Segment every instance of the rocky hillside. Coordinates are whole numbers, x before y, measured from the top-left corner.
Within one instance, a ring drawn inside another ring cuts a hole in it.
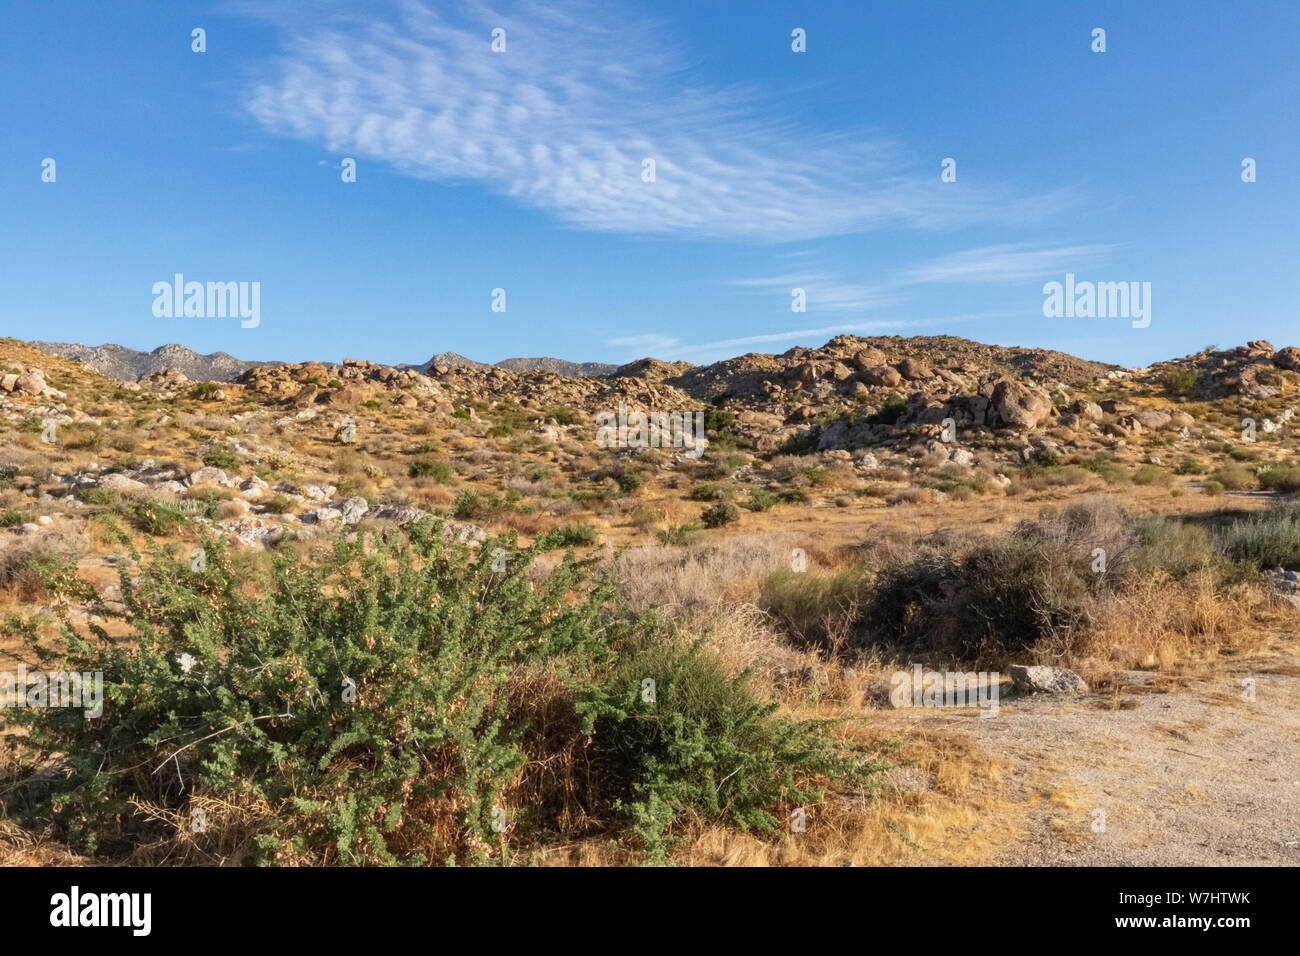
[[[591,362],[576,363],[551,357],[540,357],[538,358],[509,358],[496,363],[497,367],[520,372],[543,371],[574,378],[598,376],[606,376],[616,371],[618,367],[609,363]]]
[[[192,380],[222,382],[231,380],[249,368],[271,363],[240,360],[220,351],[203,355],[177,344],[167,344],[148,352],[133,350],[116,344],[107,344],[91,347],[78,343],[65,343],[34,341],[29,344],[42,351],[80,362],[111,378],[134,382],[143,376],[174,369]]]
[[[493,365],[476,361],[454,352],[443,352],[435,355],[425,363],[418,365],[403,365],[399,368],[411,368],[426,374],[432,366],[461,367],[485,369],[496,367],[516,372],[544,371],[570,378],[605,376],[617,371],[618,367],[609,363],[589,362],[578,363],[551,357],[523,358],[507,358]]]

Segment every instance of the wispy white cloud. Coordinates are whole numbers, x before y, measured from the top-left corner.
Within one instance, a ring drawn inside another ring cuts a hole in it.
[[[273,18],[285,33],[284,50],[254,81],[243,106],[265,128],[346,154],[385,163],[409,175],[446,182],[476,182],[573,226],[603,231],[779,241],[834,235],[887,226],[938,228],[981,222],[1019,222],[1056,212],[1074,199],[1069,188],[1027,197],[1005,187],[945,189],[936,172],[908,158],[898,142],[857,129],[813,131],[764,107],[756,89],[704,88],[658,24],[622,7],[529,4],[506,16],[474,3],[452,14],[404,1],[385,19],[335,6],[306,20],[291,6],[275,6]],[[506,29],[506,53],[490,52],[491,30]],[[656,182],[642,181],[644,158],[654,158]]]
[[[862,334],[895,333],[901,330],[931,327],[940,324],[940,320],[882,320],[848,322],[815,327],[784,330],[700,343],[685,343],[679,338],[660,335],[632,336],[608,340],[607,345],[631,348],[625,355],[625,361],[649,355],[665,360],[688,360],[698,363],[733,357],[753,346],[773,346],[778,344],[802,342],[817,346],[832,337],[843,334]],[[948,316],[941,321],[945,324],[966,321],[984,316]]]
[[[1096,244],[1060,247],[1035,247],[1025,244],[1002,244],[957,252],[908,269],[898,279],[899,284],[920,285],[935,283],[1005,283],[1033,279],[1089,264],[1120,247],[1119,244]]]
[[[727,280],[729,285],[773,295],[790,295],[795,287],[804,289],[809,311],[858,312],[901,304],[911,298],[917,288],[930,285],[1011,283],[1053,276],[1091,264],[1118,248],[1120,244],[1095,244],[1068,246],[1034,246],[1027,244],[1001,244],[959,251],[901,269],[877,281],[856,281],[828,271],[786,272],[774,276]]]

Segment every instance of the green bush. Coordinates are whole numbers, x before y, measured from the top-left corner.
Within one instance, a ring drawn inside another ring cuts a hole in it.
[[[132,523],[143,532],[152,536],[163,536],[171,534],[180,526],[188,522],[190,517],[181,507],[162,501],[124,502],[124,507]],[[199,505],[206,517],[208,508]]]
[[[726,501],[720,501],[712,507],[707,509],[701,514],[700,519],[704,526],[710,528],[717,528],[738,521],[740,516],[739,511],[734,504]]]
[[[1225,549],[1229,556],[1264,570],[1270,570],[1279,566],[1288,569],[1300,569],[1300,503],[1286,503],[1232,524],[1226,533]]]
[[[1190,393],[1196,381],[1197,374],[1194,368],[1180,368],[1166,371],[1160,378],[1160,384],[1169,395],[1176,397],[1185,397]]]
[[[14,484],[18,471],[18,465],[5,465],[0,467],[0,489],[10,487]]]
[[[687,641],[652,618],[619,615],[616,576],[591,577],[596,563],[567,556],[547,574],[536,574],[534,560],[551,542],[520,550],[513,535],[476,547],[443,539],[439,525],[426,519],[398,535],[337,535],[332,560],[309,564],[289,548],[254,563],[231,555],[220,538],[203,537],[207,567],[197,574],[183,555],[153,547],[138,566],[120,566],[121,610],[63,566],[45,569],[48,587],[122,626],[79,631],[63,610],[54,647],[39,621],[6,620],[48,671],[100,672],[104,677],[103,713],[91,719],[73,708],[14,711],[22,776],[7,787],[5,813],[23,826],[54,834],[82,852],[120,860],[142,844],[228,857],[234,844],[240,861],[349,865],[511,862],[509,836],[493,831],[495,808],[511,806],[525,844],[578,834],[556,803],[570,800],[578,818],[631,838],[648,862],[663,861],[679,823],[687,819],[776,833],[793,807],[818,804],[828,783],[852,783],[860,793],[881,765],[874,757],[838,741],[825,722],[794,722],[758,700],[744,674],[733,677],[703,643]],[[174,819],[188,820],[195,802],[265,810],[211,821],[207,831],[177,839]],[[550,686],[535,681],[547,672],[560,678]],[[507,571],[493,570],[501,548]]]
[[[1173,475],[1165,469],[1152,464],[1147,464],[1139,467],[1132,476],[1133,484],[1141,486],[1156,484],[1167,485],[1171,484],[1173,480]]]
[[[492,854],[491,810],[526,760],[519,743],[523,728],[506,720],[507,683],[514,669],[572,653],[579,661],[622,627],[602,619],[602,606],[614,593],[609,582],[586,588],[584,566],[570,559],[539,583],[523,575],[533,551],[493,576],[491,549],[446,544],[427,521],[411,529],[409,539],[336,540],[334,563],[303,565],[290,553],[277,553],[266,571],[237,569],[220,540],[205,539],[207,570],[201,575],[159,551],[137,572],[121,571],[123,614],[99,605],[99,614],[122,617],[130,628],[130,640],[112,640],[99,626],[87,642],[64,620],[62,670],[104,673],[104,716],[89,721],[77,710],[22,711],[31,733],[22,742],[33,767],[57,758],[61,773],[32,781],[20,798],[22,817],[58,827],[73,845],[92,853],[169,835],[146,815],[130,812],[133,799],[181,810],[196,791],[227,800],[263,800],[275,808],[256,833],[254,854],[265,863],[283,859],[332,864],[486,862]],[[174,659],[188,653],[196,661],[188,674]],[[36,625],[24,625],[23,635],[36,646]]]
[[[119,493],[109,488],[93,487],[81,487],[76,492],[77,499],[88,505],[104,507],[116,507],[121,499]]]
[[[633,494],[643,486],[645,481],[644,476],[638,472],[633,471],[629,471],[624,473],[617,478],[617,483],[620,490],[624,493],[629,495]]]
[[[694,543],[700,539],[703,527],[697,523],[691,522],[683,524],[670,523],[666,529],[658,532],[656,536],[660,543],[676,546],[686,546]]]
[[[483,504],[477,491],[471,488],[465,488],[457,496],[452,507],[452,513],[455,518],[466,520],[476,517],[482,509]]]
[[[208,451],[206,451],[201,459],[204,465],[229,471],[239,468],[239,459],[235,451],[227,443],[215,442]]]
[[[780,499],[769,490],[761,488],[752,488],[750,494],[749,500],[745,503],[745,507],[754,512],[761,512],[769,510],[777,505]]]
[[[441,484],[450,483],[452,476],[452,470],[446,462],[433,459],[417,459],[410,464],[408,471],[408,476],[413,478],[418,477],[428,477]]]
[[[1261,489],[1288,494],[1292,494],[1300,490],[1300,465],[1273,464],[1265,467],[1258,472],[1258,481]]]
[[[729,493],[730,489],[726,486],[713,482],[705,482],[692,487],[689,493],[690,500],[701,501],[710,501],[718,499]]]
[[[734,424],[737,416],[735,412],[715,409],[705,413],[705,432],[710,435]]]
[[[593,526],[580,523],[569,523],[561,526],[541,536],[541,540],[551,547],[585,546],[595,544],[599,538],[599,534]]]
[[[1250,470],[1239,464],[1229,464],[1216,469],[1209,475],[1209,479],[1218,483],[1225,489],[1233,491],[1250,489],[1256,486],[1256,479]]]
[[[906,410],[906,400],[897,394],[891,394],[882,404],[876,414],[869,419],[871,423],[894,425]]]
[[[1220,482],[1216,480],[1206,480],[1203,485],[1203,493],[1210,497],[1220,496],[1224,493],[1225,489],[1224,485]]]
[[[856,628],[860,610],[870,599],[872,580],[865,566],[859,565],[836,573],[823,573],[813,570],[798,571],[783,570],[773,573],[762,582],[758,604],[776,619],[780,625],[797,643],[829,646],[838,635],[831,632]]]
[[[822,801],[823,791],[815,781],[868,783],[883,765],[871,757],[840,750],[826,732],[826,722],[799,723],[776,715],[777,704],[760,704],[748,686],[749,672],[731,678],[717,658],[698,644],[641,639],[622,648],[602,686],[584,692],[577,707],[584,720],[582,731],[594,735],[593,765],[602,782],[614,795],[614,807],[627,816],[630,830],[643,840],[649,862],[665,860],[671,825],[687,811],[728,822],[741,828],[776,833],[786,821],[778,813]]]
[[[1152,518],[1138,522],[1135,529],[1140,546],[1136,565],[1146,569],[1162,568],[1176,579],[1182,579],[1190,573],[1210,565],[1215,561],[1215,550],[1211,538],[1202,527],[1162,518]]]

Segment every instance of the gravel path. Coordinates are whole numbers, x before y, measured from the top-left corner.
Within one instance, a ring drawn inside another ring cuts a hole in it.
[[[953,732],[969,736],[982,750],[1010,766],[1010,798],[1026,805],[1025,838],[991,862],[1003,865],[1136,865],[1300,865],[1300,669],[1293,655],[1249,668],[1233,668],[1218,679],[1163,693],[1158,686],[1124,686],[1121,693],[1003,699],[997,718],[979,719],[972,712],[927,711]],[[1255,679],[1255,702],[1243,701],[1242,678]]]

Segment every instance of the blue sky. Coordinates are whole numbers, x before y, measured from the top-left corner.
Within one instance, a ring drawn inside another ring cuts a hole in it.
[[[0,335],[151,349],[168,341],[252,359],[417,362],[449,349],[486,361],[539,354],[619,363],[646,355],[697,362],[821,343],[835,334],[952,334],[996,344],[1044,347],[1133,366],[1253,337],[1300,345],[1296,283],[1300,267],[1300,3],[958,3],[954,2],[541,4],[66,2],[6,0],[0,43]],[[1151,325],[1136,330],[1126,318],[1045,319],[1043,285],[1070,272],[1081,280],[1151,282]],[[152,285],[181,272],[187,280],[261,282],[261,324],[243,329],[236,318],[155,318]],[[1257,182],[1241,182],[1242,158],[1256,160]],[[806,313],[791,312],[792,288],[806,290]],[[343,158],[356,158],[357,182],[341,181]],[[956,182],[941,182],[941,160],[956,159]],[[1106,53],[1091,51],[1093,28],[1106,29]],[[191,51],[193,28],[205,29],[207,52]],[[805,29],[807,52],[792,52],[792,29]],[[56,160],[56,182],[41,182],[44,158]],[[505,53],[490,50],[495,27],[506,30]],[[494,288],[506,290],[506,312],[491,311]],[[655,159],[655,182],[643,182],[643,159]]]

